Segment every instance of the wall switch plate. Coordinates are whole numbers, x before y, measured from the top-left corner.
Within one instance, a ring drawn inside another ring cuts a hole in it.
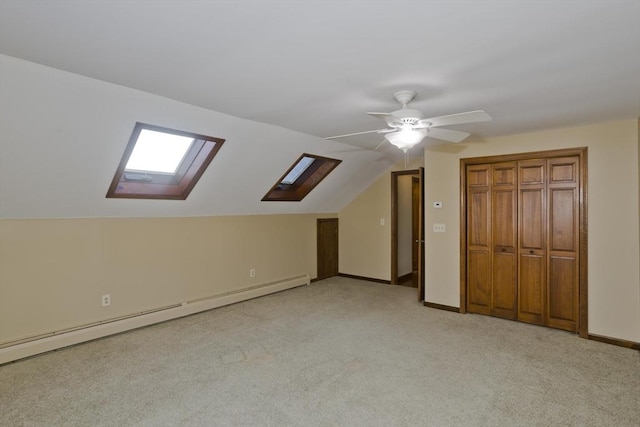
[[[439,209],[443,207],[443,206],[442,202],[438,201],[434,202],[433,203],[433,208],[437,208]]]
[[[101,303],[103,307],[109,306],[111,303],[111,299],[110,294],[106,294],[101,296]]]
[[[383,226],[385,225],[385,220],[384,218],[380,218],[380,225]]]
[[[444,232],[446,231],[446,227],[445,224],[433,224],[433,231],[436,232]]]

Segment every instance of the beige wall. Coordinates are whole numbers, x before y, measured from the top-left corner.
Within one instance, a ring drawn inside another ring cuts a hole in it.
[[[390,229],[391,210],[390,205],[390,176],[388,172],[380,177],[365,191],[339,213],[339,272],[343,273],[390,281],[391,234]],[[380,221],[384,219],[384,226]]]
[[[178,303],[211,296],[306,274],[316,277],[316,215],[261,215],[181,218],[124,218],[0,220],[0,342],[3,343]],[[101,294],[111,294],[112,304],[108,307],[101,307]],[[256,278],[249,278],[250,268],[256,268]]]
[[[494,138],[468,144],[441,146],[425,151],[426,189],[426,299],[431,302],[459,307],[459,235],[459,159],[463,158],[573,147],[588,147],[588,235],[589,333],[640,342],[640,272],[638,262],[639,257],[638,158],[638,129],[635,119],[575,128],[563,129]],[[429,230],[434,222],[447,223],[447,233],[434,234]],[[429,208],[434,200],[443,200],[444,208],[437,210]]]
[[[404,160],[400,161],[382,175],[339,213],[340,228],[339,235],[339,269],[342,273],[390,281],[391,274],[391,172],[408,169],[416,169],[423,166],[423,159],[421,155],[413,158],[405,167]],[[384,219],[384,225],[381,225],[380,219]],[[399,155],[403,154],[398,150]]]

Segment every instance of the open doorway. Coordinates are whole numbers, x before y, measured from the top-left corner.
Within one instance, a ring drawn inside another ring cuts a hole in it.
[[[412,170],[392,172],[391,201],[392,208],[391,219],[392,243],[391,258],[391,284],[416,287],[419,302],[424,300],[424,167]]]

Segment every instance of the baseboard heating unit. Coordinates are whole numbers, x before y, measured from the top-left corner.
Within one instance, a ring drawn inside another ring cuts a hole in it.
[[[186,316],[200,312],[301,286],[310,284],[310,275],[303,275],[275,282],[268,283],[236,291],[225,293],[133,314],[51,333],[44,335],[4,344],[0,350],[0,364],[2,364],[76,344],[161,322]]]

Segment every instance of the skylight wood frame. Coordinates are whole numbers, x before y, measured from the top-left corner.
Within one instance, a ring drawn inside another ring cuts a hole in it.
[[[308,194],[334,169],[343,161],[341,160],[305,153],[304,152],[278,180],[261,200],[264,201],[300,201]],[[305,156],[315,159],[302,174],[297,178],[293,184],[286,184],[282,182],[287,176]]]
[[[225,141],[224,139],[137,122],[135,126],[116,172],[106,195],[107,198],[156,199],[177,200],[185,200],[192,190]],[[174,174],[148,172],[144,173],[138,172],[130,172],[125,170],[126,166],[140,134],[143,129],[189,137],[195,140]],[[126,179],[125,172],[129,175],[138,174],[149,178],[149,181],[135,181]]]

